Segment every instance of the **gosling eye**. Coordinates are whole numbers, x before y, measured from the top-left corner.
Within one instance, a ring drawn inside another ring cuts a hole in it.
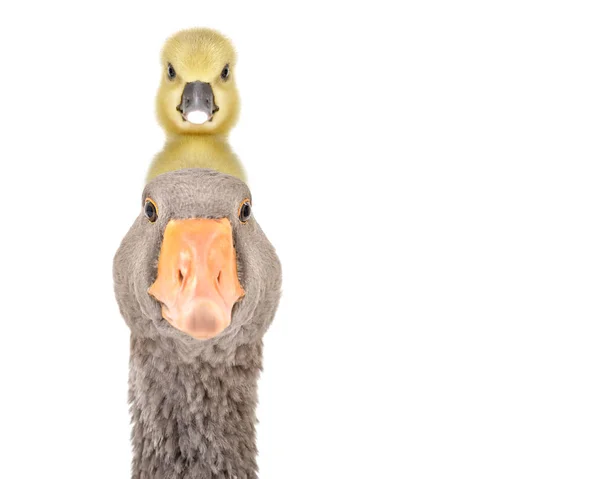
[[[158,216],[158,210],[156,205],[152,199],[148,198],[145,200],[144,209],[144,213],[148,220],[152,223],[153,223],[157,220]]]
[[[169,79],[170,80],[174,80],[176,76],[176,72],[173,66],[169,63],[168,62],[167,71],[167,75]]]
[[[242,223],[246,223],[250,218],[252,213],[252,209],[251,204],[249,199],[245,199],[241,204],[239,210],[239,219]]]
[[[220,76],[223,81],[226,81],[228,78],[230,74],[230,69],[229,64],[226,64],[223,69]]]

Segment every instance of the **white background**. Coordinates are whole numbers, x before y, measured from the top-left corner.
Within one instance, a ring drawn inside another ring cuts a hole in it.
[[[130,456],[127,387],[129,335],[112,293],[112,255],[138,212],[144,176],[152,156],[162,147],[163,135],[154,118],[154,96],[160,78],[159,51],[165,38],[185,26],[211,26],[231,36],[240,54],[236,74],[242,100],[241,119],[230,140],[248,170],[256,217],[279,252],[284,268],[284,294],[276,320],[266,337],[264,373],[260,382],[259,461],[262,479],[351,478],[598,478],[600,473],[599,157],[600,107],[600,17],[594,1],[505,1],[492,2],[310,2],[288,3],[164,2],[160,5],[122,2],[4,2],[0,8],[0,253],[2,321],[0,356],[1,476],[8,478],[129,478]]]

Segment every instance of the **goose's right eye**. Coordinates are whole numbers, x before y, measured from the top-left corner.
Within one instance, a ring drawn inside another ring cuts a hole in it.
[[[157,220],[158,214],[158,210],[156,205],[152,199],[148,198],[145,200],[144,209],[144,213],[148,220],[153,223]]]
[[[245,199],[240,205],[238,215],[239,218],[242,223],[247,223],[251,216],[252,212],[252,208],[251,203],[249,199]]]
[[[174,80],[176,76],[176,73],[174,67],[169,63],[167,67],[167,75],[170,80]]]

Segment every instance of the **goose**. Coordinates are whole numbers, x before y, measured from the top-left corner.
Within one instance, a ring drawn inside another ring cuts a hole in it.
[[[281,286],[281,265],[275,250],[254,218],[251,193],[247,185],[236,177],[208,169],[192,168],[163,173],[149,182],[143,192],[140,212],[115,254],[113,265],[114,290],[120,311],[131,332],[130,353],[129,399],[132,418],[132,478],[257,478],[255,427],[257,399],[257,383],[262,366],[262,339],[273,319],[279,302]]]

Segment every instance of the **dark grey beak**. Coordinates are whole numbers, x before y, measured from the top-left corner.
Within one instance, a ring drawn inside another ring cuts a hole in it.
[[[218,106],[215,104],[213,92],[210,84],[199,81],[186,83],[182,94],[181,103],[177,106],[177,110],[180,111],[184,120],[196,124],[201,124],[207,121],[212,121],[213,114],[219,110]]]

